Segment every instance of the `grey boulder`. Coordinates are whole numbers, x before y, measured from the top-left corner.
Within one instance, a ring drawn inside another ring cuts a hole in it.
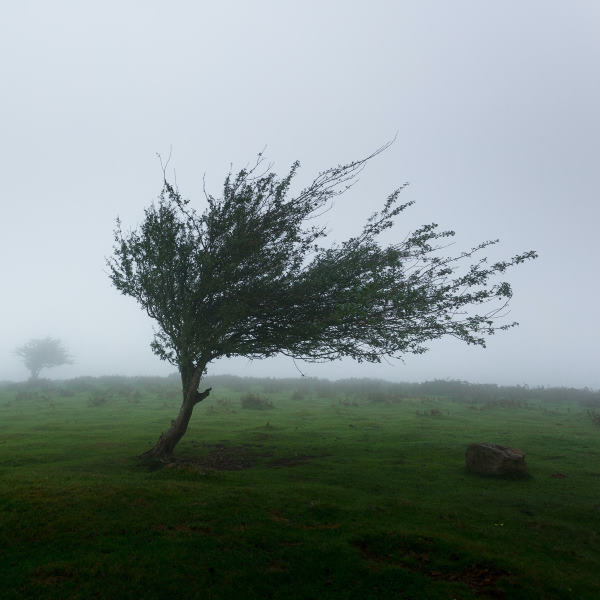
[[[467,469],[472,472],[481,474],[490,475],[524,474],[526,472],[525,455],[521,450],[506,446],[488,443],[474,443],[467,447],[465,459]]]

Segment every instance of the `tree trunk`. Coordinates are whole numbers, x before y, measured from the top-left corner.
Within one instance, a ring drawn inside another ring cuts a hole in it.
[[[198,368],[189,367],[181,369],[183,396],[182,404],[177,418],[171,421],[171,425],[169,429],[161,434],[157,442],[152,448],[140,455],[140,458],[166,463],[171,461],[174,449],[177,444],[185,434],[195,405],[204,399],[208,396],[212,388],[208,388],[201,393],[197,391],[204,368],[196,367]]]

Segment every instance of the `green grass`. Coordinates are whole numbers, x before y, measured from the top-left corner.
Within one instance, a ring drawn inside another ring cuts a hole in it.
[[[370,403],[360,398],[291,398],[291,391],[261,395],[275,405],[270,410],[242,410],[239,391],[220,388],[197,408],[188,431],[176,454],[190,463],[154,470],[139,464],[135,456],[148,447],[177,413],[178,398],[170,393],[106,393],[98,404],[87,391],[64,397],[56,390],[16,400],[14,391],[0,390],[0,576],[3,600],[31,598],[119,598],[367,599],[372,598],[443,599],[502,598],[511,599],[600,598],[600,432],[579,404],[530,402],[504,406],[481,402],[407,399],[391,403]],[[480,478],[464,471],[464,453],[468,443],[487,440],[525,450],[530,477],[523,479]]]

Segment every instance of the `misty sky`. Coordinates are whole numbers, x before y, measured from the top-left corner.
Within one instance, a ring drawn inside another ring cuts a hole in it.
[[[160,191],[162,174],[155,153],[170,154],[180,191],[203,209],[202,178],[215,196],[231,163],[241,169],[264,148],[276,171],[283,174],[295,159],[301,160],[298,188],[322,169],[363,156],[398,134],[394,146],[369,164],[357,185],[325,216],[334,241],[352,235],[395,187],[409,180],[403,199],[416,201],[385,239],[402,239],[410,229],[431,221],[456,231],[454,253],[487,239],[502,239],[489,255],[496,259],[534,248],[541,257],[508,273],[515,294],[508,319],[520,321],[520,327],[491,338],[485,351],[448,339],[435,342],[428,353],[374,366],[347,361],[318,365],[297,364],[306,375],[318,377],[373,377],[411,381],[438,378],[516,384],[600,387],[599,317],[598,182],[600,150],[600,2],[590,1],[331,1],[111,2],[23,1],[2,3],[0,10],[1,79],[0,379],[25,379],[28,373],[12,351],[30,338],[52,336],[62,339],[76,363],[41,373],[53,377],[111,374],[166,374],[175,369],[151,354],[152,322],[134,303],[110,286],[104,259],[110,254],[115,216],[134,227]],[[277,358],[263,361],[225,360],[209,365],[209,372],[257,376],[298,376],[290,359]]]

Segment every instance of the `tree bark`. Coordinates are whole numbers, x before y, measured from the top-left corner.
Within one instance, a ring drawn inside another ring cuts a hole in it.
[[[171,425],[169,429],[161,434],[155,445],[150,449],[140,455],[140,458],[167,463],[172,460],[174,448],[186,432],[195,405],[205,399],[209,395],[212,388],[208,388],[201,393],[197,391],[204,368],[181,367],[181,370],[183,398],[181,407],[177,418],[171,421]]]

